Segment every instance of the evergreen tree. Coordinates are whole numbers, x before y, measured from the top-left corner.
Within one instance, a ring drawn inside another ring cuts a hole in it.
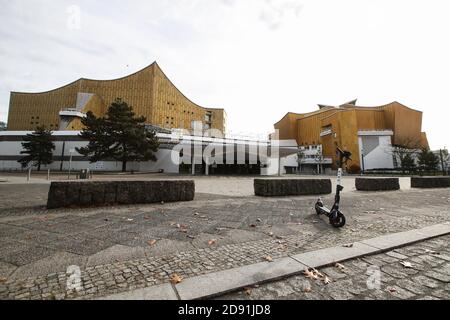
[[[45,129],[45,127],[38,127],[35,132],[31,134],[27,134],[21,146],[25,149],[20,153],[27,155],[18,161],[18,162],[22,164],[22,167],[27,167],[31,162],[33,166],[37,166],[38,171],[42,170],[41,169],[41,165],[47,165],[53,163],[53,151],[55,150],[55,146],[53,142],[52,131]]]
[[[408,154],[405,154],[401,161],[401,164],[403,172],[408,171],[410,172],[415,170],[416,169],[416,165],[413,157],[410,153],[406,153]]]
[[[86,117],[82,121],[84,128],[79,136],[89,141],[88,146],[83,148],[76,148],[79,153],[89,158],[90,162],[95,162],[103,160],[112,159],[122,162],[122,171],[126,172],[128,162],[135,161],[156,161],[155,152],[157,152],[159,145],[155,132],[147,130],[145,127],[146,117],[136,117],[131,107],[120,99],[116,99],[111,105],[108,110],[105,117],[96,117],[92,112],[88,112]]]
[[[424,148],[419,155],[419,164],[421,169],[424,170],[429,171],[433,171],[437,170],[439,163],[439,159],[433,152],[426,148]]]

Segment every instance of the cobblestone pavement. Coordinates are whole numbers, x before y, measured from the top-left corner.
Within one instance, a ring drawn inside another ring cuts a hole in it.
[[[296,253],[348,243],[389,233],[413,229],[444,222],[450,220],[450,198],[447,190],[413,190],[396,192],[366,193],[349,192],[341,201],[349,224],[341,230],[334,229],[315,215],[312,210],[316,197],[303,197],[264,199],[253,197],[226,197],[201,195],[193,202],[175,204],[56,210],[49,210],[26,201],[34,196],[37,203],[42,196],[41,186],[0,185],[0,200],[7,199],[7,203],[0,202],[0,299],[61,299],[92,298],[167,282],[173,273],[188,277],[260,262],[270,254],[274,259]],[[67,268],[70,264],[81,268],[82,291],[67,290]],[[330,204],[333,198],[329,196],[324,199]]]
[[[353,260],[317,270],[331,282],[326,284],[323,278],[314,279],[308,278],[304,275],[294,276],[280,281],[269,283],[219,297],[218,300],[275,300],[279,299],[288,300],[348,300],[352,299],[365,300],[380,300],[412,299],[427,300],[450,300],[450,236],[444,236],[384,253]]]

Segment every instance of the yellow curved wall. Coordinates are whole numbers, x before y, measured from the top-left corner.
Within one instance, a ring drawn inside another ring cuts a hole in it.
[[[336,146],[349,150],[353,153],[352,161],[348,165],[356,164],[360,167],[359,154],[358,131],[393,130],[392,144],[398,144],[411,143],[411,147],[429,147],[426,135],[422,130],[422,112],[407,107],[397,102],[394,102],[384,106],[374,107],[360,107],[348,104],[337,107],[328,107],[311,113],[299,114],[289,113],[273,126],[280,131],[280,139],[296,139],[299,145],[313,145],[322,144],[325,157],[332,157],[334,164],[338,160],[336,156]],[[321,137],[321,132],[328,127],[332,127],[332,134]]]
[[[33,130],[40,125],[44,125],[51,129],[57,130],[59,123],[59,112],[64,109],[75,107],[78,93],[91,93],[97,96],[85,106],[83,112],[92,111],[98,114],[104,114],[107,106],[118,97],[133,107],[135,113],[139,116],[145,116],[148,123],[167,128],[176,128],[191,129],[191,121],[201,121],[205,123],[205,117],[207,110],[212,112],[212,128],[224,131],[226,124],[226,115],[224,109],[207,109],[193,103],[180,92],[164,74],[157,64],[154,63],[148,67],[136,73],[120,79],[112,80],[102,80],[80,79],[66,86],[45,93],[11,93],[8,123],[8,130]],[[80,130],[80,120],[74,120],[69,126],[68,130]]]

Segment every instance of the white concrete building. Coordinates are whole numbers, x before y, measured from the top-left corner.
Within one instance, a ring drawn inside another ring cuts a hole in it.
[[[297,146],[291,141],[254,141],[250,140],[183,135],[181,132],[174,131],[170,133],[156,133],[161,145],[156,155],[157,162],[129,162],[128,171],[143,172],[162,172],[174,174],[243,174],[276,175],[285,173],[283,164],[292,162],[290,155],[297,155]],[[87,141],[80,138],[78,131],[53,131],[55,147],[53,158],[54,162],[48,166],[42,166],[41,170],[64,171],[72,170],[77,171],[87,169],[94,171],[108,172],[121,171],[122,163],[114,160],[100,161],[96,163],[90,163],[88,159],[78,153],[76,149],[87,145]],[[18,160],[22,158],[21,154],[23,138],[31,132],[19,131],[5,131],[0,133],[0,171],[19,171],[24,170]],[[194,161],[195,166],[191,166]]]

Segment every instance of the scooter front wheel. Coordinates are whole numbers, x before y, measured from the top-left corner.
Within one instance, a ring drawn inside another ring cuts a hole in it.
[[[338,212],[337,217],[334,219],[330,218],[330,223],[333,227],[337,228],[341,228],[341,227],[345,226],[346,222],[346,219],[344,215],[340,212]]]

